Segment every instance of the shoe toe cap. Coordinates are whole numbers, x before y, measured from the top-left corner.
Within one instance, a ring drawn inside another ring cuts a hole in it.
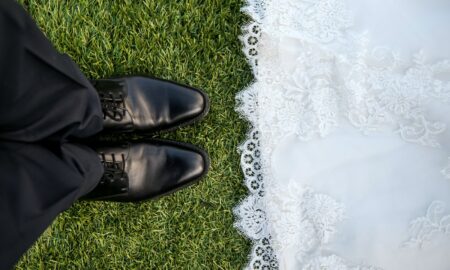
[[[209,167],[209,159],[206,152],[193,146],[187,144],[171,142],[161,142],[150,144],[140,144],[133,147],[133,161],[129,168],[130,182],[131,194],[136,200],[151,199],[174,192],[182,188],[198,182],[207,172]]]
[[[209,110],[209,99],[206,93],[200,90],[168,81],[142,77],[132,77],[128,81],[129,96],[134,109],[133,113],[134,123],[138,129],[169,129],[184,123],[189,123],[207,114]]]
[[[198,90],[180,86],[175,91],[171,92],[170,102],[171,116],[171,120],[174,122],[185,121],[207,113],[209,108],[209,101],[208,96],[204,93]]]
[[[182,186],[188,185],[202,177],[207,172],[209,165],[209,160],[206,154],[196,151],[184,149],[177,149],[173,150],[168,160],[168,171],[172,172],[171,175],[171,179],[168,181],[169,185],[167,188],[172,189],[177,187]]]

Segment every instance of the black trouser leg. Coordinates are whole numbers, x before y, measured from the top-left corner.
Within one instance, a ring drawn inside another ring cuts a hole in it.
[[[0,0],[0,139],[30,142],[44,140],[64,141],[71,137],[84,138],[99,132],[102,128],[102,115],[100,101],[94,88],[68,56],[58,53],[29,16],[25,12],[20,5],[11,0]]]
[[[103,167],[95,152],[86,147],[67,143],[71,138],[85,138],[98,133],[102,128],[102,117],[101,106],[96,91],[70,58],[57,52],[20,5],[11,0],[0,0],[0,269],[7,269],[12,266],[60,212],[66,209],[77,199],[94,188],[103,173]]]
[[[45,145],[14,142],[0,142],[0,260],[0,269],[7,269],[12,266],[50,224],[58,214],[71,206],[74,201],[94,188],[97,184],[103,172],[103,167],[96,153],[86,146],[66,143],[62,144]]]

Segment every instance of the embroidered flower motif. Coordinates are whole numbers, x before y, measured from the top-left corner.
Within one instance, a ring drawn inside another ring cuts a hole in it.
[[[427,211],[425,216],[420,217],[412,221],[410,225],[410,236],[409,240],[405,241],[403,244],[404,247],[414,247],[420,249],[424,248],[424,247],[434,236],[439,235],[450,237],[450,212],[446,215],[445,203],[441,201],[432,202]]]
[[[350,15],[348,10],[343,2],[339,0],[313,1],[301,0],[303,1],[293,1],[285,0],[270,8],[275,9],[274,13],[279,15],[279,24],[284,27],[286,32],[293,32],[300,33],[316,41],[323,43],[329,43],[337,39],[342,38],[342,31],[352,26],[352,18]]]
[[[403,139],[408,142],[417,143],[426,146],[432,147],[436,147],[440,146],[435,136],[440,134],[446,130],[446,124],[439,122],[430,122],[423,117],[424,116],[419,116],[416,120],[409,124],[400,123],[398,131]]]
[[[269,230],[274,235],[276,240],[273,244],[276,249],[281,250],[294,247],[297,253],[296,256],[299,261],[303,261],[307,255],[318,251],[321,246],[329,242],[335,231],[337,224],[343,219],[344,213],[343,205],[337,202],[327,195],[314,193],[310,188],[299,185],[297,181],[292,180],[282,185],[271,185],[267,196],[266,210],[271,214],[267,217],[269,221]],[[283,193],[283,198],[278,196]]]
[[[349,270],[343,259],[337,256],[333,255],[326,257],[319,257],[314,259],[310,262],[304,267],[303,266],[303,270]]]
[[[263,269],[278,270],[278,263],[271,247],[271,239],[266,237],[256,240],[252,252],[253,255],[247,269],[251,270],[258,269]]]
[[[316,233],[318,237],[322,243],[328,243],[335,232],[335,225],[339,223],[343,219],[344,215],[343,205],[339,204],[328,196],[323,194],[314,194],[313,196],[304,200],[304,213],[308,218],[314,225]]]
[[[358,266],[351,266],[342,258],[335,255],[328,256],[323,256],[317,257],[313,259],[301,269],[303,270],[381,270],[383,269],[372,266],[366,266],[362,265]]]
[[[388,53],[387,49],[383,49],[383,53],[375,52],[371,54],[362,54],[357,57],[368,60],[357,60],[360,65],[356,65],[353,71],[348,72],[343,92],[350,91],[344,96],[349,97],[355,94],[357,98],[350,98],[348,109],[350,122],[364,131],[392,130],[398,132],[405,141],[431,147],[439,147],[437,136],[445,131],[446,127],[444,123],[427,119],[426,105],[433,101],[446,102],[450,93],[450,88],[444,87],[445,83],[436,78],[443,70],[450,71],[450,64],[446,61],[435,64],[427,64],[422,53],[414,55],[413,64],[407,68],[406,72],[400,72],[404,68],[401,61],[392,53]],[[385,56],[376,56],[380,62],[371,60],[374,54],[380,54]],[[388,66],[379,65],[379,62],[383,63]]]
[[[247,235],[253,239],[260,239],[261,236],[265,234],[266,219],[266,215],[261,204],[259,196],[250,196],[245,199],[238,208],[235,209],[235,214],[241,218],[237,221],[235,225],[237,227]]]

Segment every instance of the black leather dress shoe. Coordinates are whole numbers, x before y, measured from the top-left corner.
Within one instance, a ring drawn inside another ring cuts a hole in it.
[[[201,119],[208,113],[209,107],[209,100],[207,95],[203,91],[169,81],[153,78],[136,76],[110,79],[93,80],[92,83],[97,90],[101,101],[104,118],[104,130],[115,132],[149,132],[165,130],[170,130],[180,126],[190,124]]]
[[[206,174],[209,166],[209,159],[206,152],[192,145],[188,144],[169,141],[151,140],[147,140],[113,146],[103,146],[96,149],[103,163],[105,172],[98,185],[89,193],[80,199],[85,200],[96,200],[126,202],[136,202],[149,199],[154,199],[164,195],[172,193],[197,182]]]

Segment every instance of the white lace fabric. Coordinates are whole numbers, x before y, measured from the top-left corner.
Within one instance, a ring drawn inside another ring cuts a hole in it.
[[[450,250],[450,134],[450,34],[447,28],[450,23],[450,2],[442,0],[421,1],[417,0],[249,0],[243,9],[253,20],[243,28],[244,51],[254,72],[255,82],[237,96],[238,110],[252,125],[247,140],[240,147],[242,168],[250,195],[235,208],[237,228],[254,241],[248,269],[410,270],[415,269],[450,270],[450,260],[446,255]]]

